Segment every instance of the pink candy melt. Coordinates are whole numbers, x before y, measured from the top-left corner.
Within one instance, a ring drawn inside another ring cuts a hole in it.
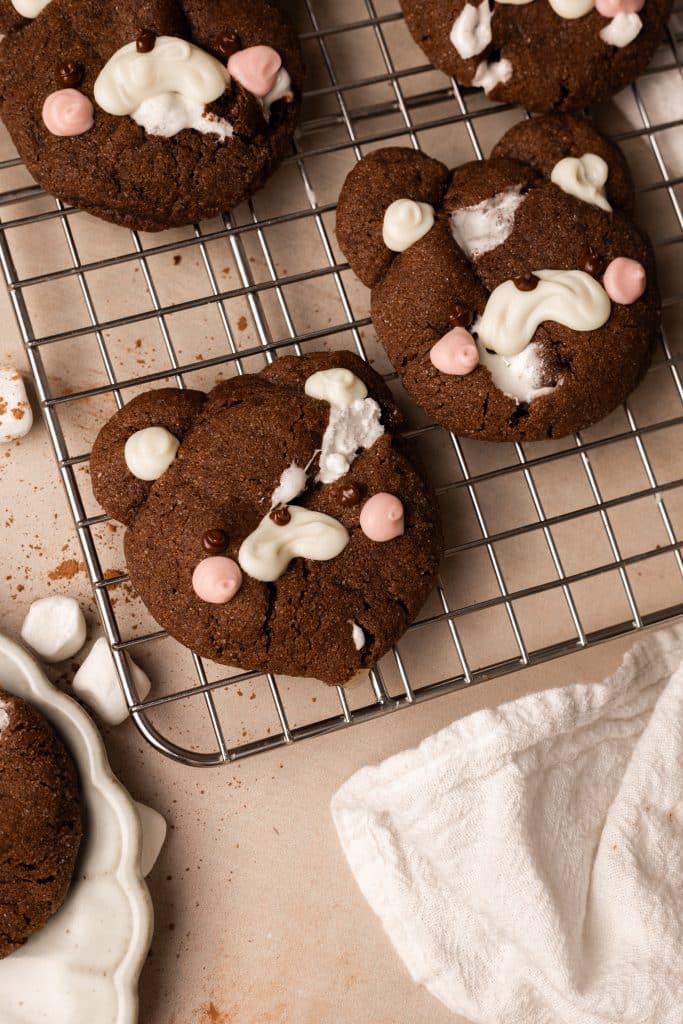
[[[395,496],[385,492],[381,492],[371,497],[362,508],[360,516],[360,523],[363,533],[371,540],[377,542],[385,542],[400,536],[405,532],[404,511],[402,502]]]
[[[430,352],[430,359],[435,368],[446,375],[467,375],[475,369],[479,362],[479,355],[472,336],[464,327],[456,327],[435,343]]]
[[[232,600],[239,590],[242,584],[242,575],[239,565],[233,560],[226,557],[219,556],[206,558],[199,563],[194,571],[192,581],[193,589],[200,600],[213,604],[224,604]]]
[[[94,123],[94,108],[90,100],[83,93],[71,88],[56,91],[47,96],[43,106],[42,113],[43,120],[47,128],[53,135],[67,137],[80,135],[90,130]]]
[[[607,18],[612,18],[621,13],[635,13],[640,11],[644,5],[644,0],[596,0],[595,6],[598,13]]]
[[[619,304],[631,304],[641,297],[646,287],[646,273],[644,267],[637,261],[624,257],[618,257],[608,265],[603,278],[603,285],[611,300]]]
[[[257,45],[239,51],[232,55],[228,62],[228,73],[248,91],[257,97],[265,97],[272,89],[282,65],[281,57],[273,48],[262,45]]]

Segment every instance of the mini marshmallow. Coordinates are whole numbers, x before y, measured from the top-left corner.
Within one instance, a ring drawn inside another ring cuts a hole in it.
[[[58,663],[74,656],[81,650],[85,643],[87,635],[87,628],[85,618],[77,601],[69,597],[60,595],[40,599],[32,603],[22,626],[21,635],[25,643],[47,663]]]
[[[98,638],[85,660],[74,676],[72,687],[75,694],[96,713],[101,720],[112,726],[120,724],[128,717],[128,710],[124,694],[120,684],[114,661],[106,639]],[[129,664],[135,689],[139,700],[144,700],[150,692],[151,684],[147,674],[129,658]]]
[[[140,862],[142,875],[146,878],[152,871],[166,839],[167,831],[167,823],[160,813],[148,806],[135,801],[135,805],[141,822],[142,838],[142,845]]]
[[[0,442],[9,442],[27,435],[33,424],[33,415],[21,374],[13,368],[0,369]]]

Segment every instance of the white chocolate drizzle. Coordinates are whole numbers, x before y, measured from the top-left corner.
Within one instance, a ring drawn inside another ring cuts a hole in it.
[[[540,279],[534,290],[526,291],[519,290],[512,280],[504,281],[490,295],[483,315],[474,323],[472,330],[482,347],[507,357],[517,355],[530,343],[537,328],[544,322],[556,322],[576,331],[590,331],[600,329],[607,321],[611,312],[611,302],[604,288],[590,275],[580,270],[535,270],[534,275]]]
[[[429,204],[412,200],[407,198],[403,198],[393,201],[385,212],[383,224],[383,242],[392,251],[400,253],[405,251],[427,234],[434,224],[435,220],[435,213],[433,207]]]
[[[105,65],[95,82],[94,93],[97,104],[108,113],[118,116],[132,115],[146,101],[167,93],[177,93],[194,104],[206,106],[221,96],[230,80],[226,67],[210,54],[186,40],[169,36],[159,36],[152,51],[139,53],[135,42],[127,44],[116,52]]]
[[[476,257],[497,247],[507,239],[512,230],[516,213],[524,198],[521,194],[521,186],[516,186],[477,204],[454,211],[450,216],[451,231],[460,248],[468,258]]]
[[[334,368],[311,375],[305,383],[305,392],[308,396],[327,402],[330,406],[330,415],[328,425],[323,436],[317,480],[324,484],[333,483],[347,473],[360,450],[370,448],[385,431],[381,423],[381,409],[374,399],[367,397],[367,387],[350,371],[343,368]]]
[[[554,167],[551,173],[551,181],[566,193],[608,212],[613,210],[606,197],[605,188],[610,168],[604,159],[593,153],[585,153],[579,158],[570,156],[559,161]]]
[[[630,44],[639,34],[642,29],[642,21],[638,14],[633,12],[620,12],[612,18],[606,26],[600,31],[600,37],[606,44],[621,48]]]
[[[350,538],[344,526],[336,519],[316,511],[297,506],[288,506],[290,521],[283,525],[276,524],[268,515],[263,518],[258,526],[242,543],[238,556],[239,566],[252,578],[265,582],[274,582],[280,578],[294,558],[299,557],[316,561],[328,561],[339,555],[346,547]]]
[[[469,59],[481,53],[492,42],[491,21],[491,11],[487,0],[481,0],[479,7],[467,2],[454,22],[450,35],[450,41],[462,59]]]

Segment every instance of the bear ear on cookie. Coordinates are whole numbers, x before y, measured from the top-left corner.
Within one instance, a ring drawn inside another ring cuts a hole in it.
[[[109,516],[127,526],[132,525],[139,511],[146,501],[153,483],[174,461],[179,447],[204,407],[207,395],[198,391],[165,388],[139,395],[115,414],[100,431],[93,446],[90,463],[92,485],[95,498]]]
[[[565,189],[576,188],[576,182],[592,185],[598,200],[596,204],[608,212],[612,209],[631,217],[635,199],[635,191],[630,171],[623,155],[618,147],[604,136],[587,120],[579,116],[550,114],[522,121],[510,128],[493,149],[491,157],[512,159],[524,163]],[[588,193],[584,192],[582,197],[587,198]]]
[[[434,212],[441,204],[450,180],[450,171],[440,162],[410,148],[388,148],[372,152],[362,159],[350,172],[341,191],[337,211],[337,236],[341,247],[355,273],[366,286],[373,287],[384,277],[396,254],[427,233],[434,221]]]

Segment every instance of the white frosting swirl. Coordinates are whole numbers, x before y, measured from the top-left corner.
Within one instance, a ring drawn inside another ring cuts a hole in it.
[[[157,38],[153,49],[145,53],[139,53],[135,42],[127,44],[116,52],[105,65],[95,82],[94,93],[97,104],[108,113],[119,116],[132,115],[147,100],[165,93],[177,93],[196,104],[207,105],[222,95],[230,79],[226,67],[211,55],[188,41],[176,37],[162,36]]]
[[[491,21],[491,11],[487,0],[483,0],[478,7],[467,2],[453,24],[450,36],[450,41],[462,59],[470,59],[483,51],[492,42]]]
[[[608,165],[604,159],[593,153],[587,153],[579,157],[567,157],[559,161],[554,167],[551,173],[551,181],[565,192],[601,209],[611,213],[612,208],[605,194],[605,185],[607,181],[609,172]]]
[[[435,221],[435,212],[431,205],[406,198],[401,198],[390,204],[385,213],[383,225],[383,236],[384,244],[391,250],[395,252],[404,252],[429,232]]]
[[[252,578],[265,582],[273,582],[280,578],[293,558],[300,557],[317,561],[327,561],[333,559],[343,551],[350,539],[347,530],[339,521],[316,511],[297,506],[288,506],[290,521],[283,525],[276,524],[268,515],[264,517],[257,528],[242,543],[238,556],[239,565]]]
[[[484,313],[474,324],[472,330],[483,347],[505,356],[514,356],[523,350],[531,341],[536,330],[542,323],[553,321],[576,331],[591,331],[603,327],[611,314],[611,302],[604,288],[590,275],[580,270],[537,270],[533,272],[540,280],[534,290],[522,291],[510,280],[503,282],[490,294]]]

